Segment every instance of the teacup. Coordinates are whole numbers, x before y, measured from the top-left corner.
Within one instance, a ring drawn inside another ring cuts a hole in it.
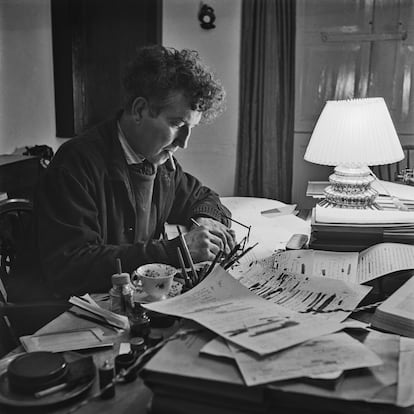
[[[155,263],[140,266],[135,272],[135,274],[141,282],[142,288],[152,299],[157,300],[166,299],[172,285],[173,279],[177,272],[177,269],[167,264]]]

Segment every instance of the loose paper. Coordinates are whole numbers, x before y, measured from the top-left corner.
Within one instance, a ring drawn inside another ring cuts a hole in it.
[[[304,249],[274,253],[274,269],[281,270],[312,276],[318,276],[337,279],[355,283],[357,282],[356,278],[358,261],[358,252],[337,252]]]
[[[340,280],[317,276],[312,276],[285,271],[285,269],[298,269],[294,259],[285,266],[286,262],[281,266],[273,266],[271,260],[264,260],[256,263],[247,270],[239,280],[242,284],[261,297],[285,308],[298,312],[308,312],[313,311],[326,313],[316,313],[317,317],[327,320],[339,322],[343,321],[369,292],[371,287],[359,285]],[[313,257],[312,255],[308,255],[303,250],[303,257]],[[298,254],[298,251],[288,257],[293,257]]]
[[[339,323],[328,321],[321,323],[319,318],[299,314],[263,299],[251,292],[243,286],[221,267],[217,265],[214,271],[198,285],[189,291],[177,297],[143,306],[150,310],[193,320],[204,326],[233,343],[246,348],[260,355],[266,355],[322,335],[340,330],[342,327]]]
[[[282,270],[310,276],[319,276],[341,280],[357,284],[362,284],[387,274],[402,270],[414,269],[414,245],[398,243],[380,243],[366,249],[359,253],[355,252],[339,252],[312,250],[308,249],[277,252],[273,254],[274,268],[277,270]],[[257,259],[242,265],[239,278],[248,270],[256,265],[260,261]],[[269,256],[266,260],[270,261]]]
[[[377,355],[365,346],[345,333],[336,333],[312,340],[305,343],[269,356],[261,358],[238,347],[231,345],[236,361],[247,386],[252,386],[280,380],[284,380],[351,369],[381,365],[382,361]]]
[[[43,334],[37,334],[20,337],[20,341],[27,352],[41,351],[60,352],[75,350],[80,350],[112,346],[114,344],[104,338],[104,332],[98,328],[90,328],[86,329],[79,329]]]
[[[384,275],[394,272],[402,270],[414,269],[414,246],[412,245],[396,243],[382,243],[370,247],[366,249],[359,254],[357,277],[358,283],[364,283]]]

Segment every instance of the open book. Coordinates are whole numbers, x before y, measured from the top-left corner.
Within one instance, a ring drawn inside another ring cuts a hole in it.
[[[371,324],[373,327],[395,333],[403,336],[414,337],[414,277],[412,277],[405,283],[382,304],[375,311]]]

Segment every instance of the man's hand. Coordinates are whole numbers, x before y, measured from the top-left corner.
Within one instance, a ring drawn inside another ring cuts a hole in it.
[[[201,260],[212,260],[219,250],[223,250],[227,254],[235,245],[235,232],[231,229],[228,228],[223,224],[213,219],[209,218],[200,217],[196,219],[199,226],[193,225],[191,232],[197,229],[201,230],[205,230],[205,233],[201,232],[199,236],[201,238],[206,238],[205,243],[209,246],[204,246],[204,249],[208,249],[210,258],[207,259],[205,258]],[[211,253],[213,256],[211,259]]]

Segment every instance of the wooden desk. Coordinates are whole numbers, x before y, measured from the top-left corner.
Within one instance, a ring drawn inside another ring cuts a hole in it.
[[[76,413],[81,414],[131,414],[146,413],[146,408],[151,398],[152,394],[150,390],[145,386],[139,377],[136,381],[126,384],[117,384],[115,398],[104,400],[99,398],[80,408]],[[88,327],[97,327],[94,323],[83,320],[65,312],[37,332],[42,333],[49,333],[63,330]],[[102,327],[106,336],[110,337],[115,344],[113,348],[87,353],[93,356],[96,367],[102,366],[105,360],[113,361],[114,356],[118,354],[119,346],[120,342],[128,342],[129,337],[127,332],[117,335],[115,332],[109,329]],[[69,409],[77,405],[83,399],[80,397],[73,401],[66,403],[60,407],[47,407],[47,413],[60,414],[67,413]],[[26,409],[11,407],[0,405],[0,412],[3,414],[29,413],[38,412],[45,413],[46,409],[35,411],[32,409]],[[99,380],[97,375],[94,385],[86,395],[90,395],[99,390]],[[18,348],[12,353],[17,353],[22,352],[22,348]]]

